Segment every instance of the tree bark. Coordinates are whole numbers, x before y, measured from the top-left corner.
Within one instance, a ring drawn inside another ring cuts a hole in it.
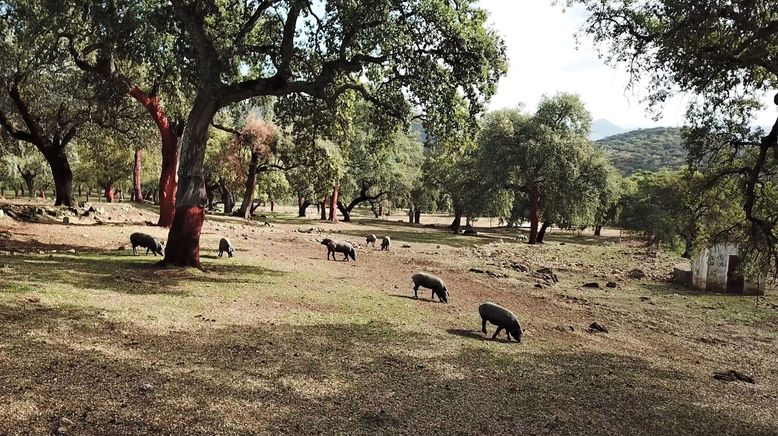
[[[325,198],[321,201],[320,206],[320,218],[323,222],[327,220],[326,209],[326,201],[327,199],[325,195]]]
[[[114,191],[112,186],[107,184],[104,188],[104,196],[106,200],[106,202],[111,203],[115,202],[114,201]]]
[[[73,206],[72,183],[73,175],[66,155],[63,148],[58,147],[53,153],[47,153],[46,159],[50,166],[55,187],[55,206],[63,205],[68,206]]]
[[[312,204],[307,200],[302,200],[304,201],[301,201],[298,207],[298,217],[302,218],[306,217],[306,212],[307,208]]]
[[[345,222],[349,222],[351,221],[351,217],[350,212],[346,206],[340,201],[337,201],[337,206],[343,216],[343,221]]]
[[[179,159],[179,147],[180,123],[171,123],[161,106],[158,96],[154,93],[148,94],[142,91],[136,86],[132,86],[128,94],[144,106],[157,126],[160,135],[162,146],[161,152],[162,158],[162,165],[159,183],[159,196],[160,215],[157,226],[168,228],[172,225],[176,208],[177,174]]]
[[[195,98],[182,139],[181,164],[178,173],[178,187],[176,191],[175,212],[174,217],[169,233],[168,242],[163,263],[168,265],[195,267],[202,270],[199,255],[199,246],[200,234],[204,218],[204,207],[207,201],[203,171],[203,164],[209,127],[217,108],[216,99],[209,95],[202,93]]]
[[[463,215],[463,211],[459,209],[455,209],[455,214],[454,219],[452,223],[449,227],[453,232],[458,233],[461,228],[461,219]]]
[[[596,225],[594,231],[594,236],[601,236],[602,225]]]
[[[135,156],[133,172],[133,198],[136,203],[143,203],[143,197],[142,190],[141,181],[142,159],[141,161],[142,153],[142,149],[135,149]]]
[[[408,211],[408,215],[409,223],[412,224],[414,223],[414,219],[415,215],[414,214],[414,210],[412,206],[410,206]]]
[[[538,233],[537,238],[537,243],[543,243],[544,237],[548,228],[549,228],[552,223],[548,222],[543,222],[543,223]]]
[[[539,219],[539,212],[540,190],[538,186],[533,184],[529,189],[529,213],[530,229],[529,244],[536,244],[537,240]]]
[[[416,208],[414,212],[414,220],[416,224],[420,224],[421,210],[422,209]]]
[[[329,220],[333,223],[338,223],[337,210],[338,197],[339,185],[335,185],[330,200],[330,213]]]
[[[379,205],[378,212],[381,217],[383,216],[383,206]]]
[[[224,214],[228,214],[232,213],[234,206],[234,199],[232,193],[226,185],[226,181],[222,178],[219,179],[219,184],[221,199],[224,206]]]
[[[33,198],[34,196],[34,180],[37,175],[36,173],[32,173],[31,171],[21,173],[22,177],[27,188],[28,197]]]
[[[251,206],[252,204],[257,181],[257,177],[260,155],[258,151],[252,151],[251,157],[248,168],[248,172],[242,204],[237,214],[247,220],[251,217]]]
[[[274,212],[274,208],[275,204],[274,200],[271,199],[270,202],[270,211],[273,212]]]

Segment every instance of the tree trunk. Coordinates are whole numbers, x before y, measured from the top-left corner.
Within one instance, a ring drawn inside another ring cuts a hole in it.
[[[168,228],[172,225],[176,208],[177,172],[179,161],[179,133],[178,125],[170,122],[161,106],[158,95],[150,95],[142,91],[136,86],[132,86],[129,95],[144,106],[157,126],[160,134],[162,145],[161,149],[162,159],[161,171],[159,183],[159,197],[160,215],[157,226]],[[191,111],[202,110],[195,106]],[[190,122],[193,116],[190,112]],[[206,107],[204,113],[208,112]]]
[[[408,213],[409,223],[412,224],[414,223],[414,219],[415,215],[414,214],[414,210],[412,206],[410,207],[409,208]]]
[[[142,190],[141,181],[142,159],[141,161],[142,154],[142,150],[138,148],[135,152],[135,156],[133,172],[133,198],[136,203],[143,203],[143,197]]]
[[[46,155],[46,159],[50,166],[55,187],[55,206],[63,205],[68,206],[73,206],[72,183],[73,175],[66,155],[63,149]]]
[[[26,172],[28,173],[22,173],[22,177],[24,180],[26,187],[27,187],[28,197],[33,198],[34,196],[34,179],[38,175],[30,172]]]
[[[346,222],[350,222],[351,220],[350,210],[340,201],[337,201],[337,206],[343,216],[343,221]]]
[[[203,270],[199,257],[199,245],[200,235],[205,214],[204,207],[207,202],[203,172],[203,163],[204,159],[209,127],[217,108],[215,99],[202,93],[196,97],[189,115],[182,140],[181,163],[178,173],[179,184],[180,188],[176,190],[175,212],[173,221],[169,232],[168,242],[163,263],[178,266],[189,266]]]
[[[80,183],[78,186],[78,196],[81,197],[82,195],[82,186]]]
[[[205,185],[207,201],[207,207],[209,210],[213,210],[214,192],[216,185],[209,185],[206,181]]]
[[[538,185],[532,185],[529,189],[529,213],[530,229],[529,244],[533,244],[537,243],[538,228],[539,220],[539,211],[540,191]]]
[[[257,151],[252,151],[251,157],[248,168],[248,172],[242,204],[237,214],[248,220],[251,215],[251,206],[253,201],[254,193],[257,181],[257,172],[260,156]]]
[[[330,199],[330,213],[329,220],[333,223],[338,223],[337,211],[337,207],[339,186],[336,185],[333,189],[332,195]]]
[[[233,196],[231,192],[226,185],[226,181],[220,177],[219,184],[221,199],[224,206],[224,214],[228,214],[232,213],[234,206],[234,200]]]
[[[111,185],[106,185],[104,188],[104,195],[107,203],[113,203],[114,201],[114,191]]]
[[[270,211],[273,212],[274,212],[274,208],[275,204],[274,200],[271,199],[270,202]]]
[[[326,211],[326,202],[327,198],[325,195],[325,197],[320,204],[320,218],[323,222],[327,220]]]
[[[379,214],[382,218],[383,214],[383,207],[384,206],[380,205],[378,211],[379,209]]]
[[[684,253],[682,255],[683,258],[691,259],[691,256],[693,248],[693,237],[691,237],[683,236],[685,247]]]
[[[454,219],[452,223],[449,227],[453,232],[458,233],[461,228],[461,219],[463,215],[463,211],[458,209],[455,209],[455,215]]]
[[[304,200],[302,201],[301,201],[298,207],[298,217],[305,218],[306,216],[306,210],[311,204],[308,200]]]
[[[414,212],[415,214],[414,220],[416,224],[420,224],[421,211],[418,207]]]
[[[601,236],[602,225],[596,225],[594,231],[594,236]]]
[[[544,221],[538,233],[537,238],[537,243],[543,243],[544,237],[548,228],[549,228],[552,223]]]
[[[39,198],[43,200],[47,199],[46,198],[45,194],[45,190],[44,188],[40,188],[39,191]]]

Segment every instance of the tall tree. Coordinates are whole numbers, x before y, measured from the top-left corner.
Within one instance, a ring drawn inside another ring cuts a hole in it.
[[[466,101],[471,115],[480,112],[483,103],[495,90],[496,81],[505,69],[504,49],[496,35],[485,28],[486,14],[467,0],[450,3],[435,0],[358,2],[287,0],[255,2],[192,0],[172,0],[170,6],[137,0],[136,4],[165,10],[160,16],[171,18],[173,25],[158,26],[178,42],[167,56],[179,60],[184,77],[196,90],[183,134],[175,217],[169,235],[165,258],[167,264],[199,267],[199,238],[206,200],[203,167],[208,129],[218,109],[252,97],[304,95],[317,100],[335,102],[342,94],[355,93],[381,107],[395,118],[405,121],[415,107],[430,125],[450,125],[452,107],[457,99]]]
[[[51,29],[41,1],[7,1],[0,8],[0,34],[4,35],[0,43],[0,123],[9,135],[18,140],[34,145],[43,156],[50,167],[55,187],[55,204],[71,206],[73,202],[72,189],[72,173],[66,152],[67,147],[75,136],[78,129],[91,115],[85,102],[90,91],[80,84],[74,66],[66,62],[59,49],[56,36]]]
[[[658,109],[667,98],[678,91],[696,93],[700,98],[692,100],[687,116],[690,129],[687,133],[690,161],[711,179],[707,189],[720,189],[719,182],[726,185],[734,179],[742,182],[738,195],[744,214],[743,222],[731,228],[730,238],[741,242],[741,251],[752,264],[763,270],[771,266],[778,273],[778,216],[774,191],[776,168],[778,164],[778,118],[768,133],[751,128],[754,111],[762,106],[754,103],[762,92],[778,87],[778,13],[772,0],[662,0],[651,2],[628,0],[605,2],[598,0],[574,0],[567,2],[583,4],[590,15],[583,30],[594,37],[612,62],[626,65],[634,80],[649,79],[651,86],[650,104]]]

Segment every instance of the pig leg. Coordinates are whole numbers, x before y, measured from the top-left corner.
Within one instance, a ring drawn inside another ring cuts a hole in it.
[[[503,329],[503,327],[499,326],[498,327],[493,336],[492,335],[492,339],[496,339],[496,338],[498,335]]]

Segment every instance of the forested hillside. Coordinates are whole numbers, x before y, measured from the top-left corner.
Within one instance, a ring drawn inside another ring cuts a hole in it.
[[[680,128],[673,128],[659,127],[657,128],[641,129],[610,136],[596,142],[606,150],[614,166],[625,175],[630,175],[640,170],[656,171],[662,169],[677,169],[685,163],[686,152],[682,144]]]

